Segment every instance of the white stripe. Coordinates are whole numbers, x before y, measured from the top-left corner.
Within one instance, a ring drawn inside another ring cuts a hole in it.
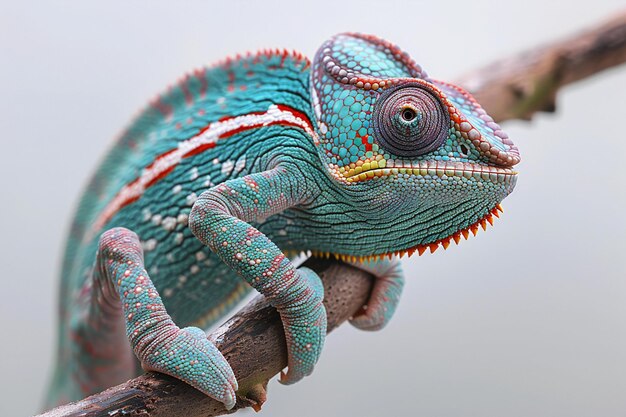
[[[299,126],[311,136],[316,144],[320,143],[318,136],[311,127],[309,122],[298,117],[293,113],[287,110],[282,110],[272,104],[265,113],[243,115],[219,122],[214,122],[203,132],[187,140],[180,142],[177,149],[163,157],[157,157],[156,161],[150,167],[143,170],[141,175],[138,179],[123,187],[104,209],[94,223],[92,230],[88,235],[88,240],[102,228],[107,221],[129,201],[141,197],[150,182],[169,169],[176,166],[182,160],[183,156],[205,145],[217,142],[220,136],[237,129],[248,126],[261,125],[265,126],[277,122],[285,122]]]

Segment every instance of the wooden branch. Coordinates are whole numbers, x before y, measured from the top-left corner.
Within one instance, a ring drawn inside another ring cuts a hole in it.
[[[583,33],[570,37],[558,42],[539,47],[493,63],[460,77],[456,82],[472,92],[478,101],[496,121],[515,119],[530,120],[535,112],[554,112],[556,108],[556,94],[561,87],[626,62],[626,12],[621,12],[611,19]]]
[[[262,296],[258,296],[231,319],[208,336],[215,343],[233,368],[239,384],[237,405],[231,412],[250,406],[258,410],[265,400],[267,381],[287,366],[286,344],[282,324],[276,310],[268,305]],[[175,417],[217,416],[228,413],[220,402],[213,400],[181,381],[159,373],[149,372],[134,379],[80,401],[58,407],[40,416],[47,417],[106,417],[122,415],[126,416]],[[334,329],[358,311],[368,299],[373,280],[371,276],[363,271],[339,262],[311,258],[304,265],[316,271],[323,279],[325,291],[325,305],[327,310],[329,331]]]
[[[556,43],[538,48],[495,63],[460,78],[457,82],[472,92],[495,120],[528,119],[537,111],[554,111],[556,93],[563,86],[592,75],[605,69],[626,62],[626,12],[590,31]],[[234,410],[248,406],[259,408],[265,400],[267,381],[287,366],[287,356],[283,328],[277,313],[261,297],[257,297],[236,315],[209,336],[217,345],[232,366],[239,382],[238,401]],[[72,416],[93,417],[123,415],[161,416],[174,417],[216,416],[228,413],[220,403],[209,398],[181,381],[161,374],[150,372],[134,379],[78,402],[59,407],[46,413],[42,417],[68,417]],[[371,290],[372,280],[368,274],[344,264],[313,259],[304,264],[319,273],[323,278],[326,294],[325,300],[330,331],[348,319],[365,303]]]

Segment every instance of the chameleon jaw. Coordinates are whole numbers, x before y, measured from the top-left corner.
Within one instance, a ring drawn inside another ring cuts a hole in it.
[[[380,164],[366,163],[349,170],[342,173],[345,179],[350,183],[354,183],[363,181],[377,177],[389,176],[403,174],[422,176],[430,175],[432,177],[454,176],[458,177],[473,178],[481,180],[490,181],[494,183],[507,183],[517,176],[517,172],[511,169],[465,162],[447,161],[423,161],[411,163],[400,161],[393,166],[386,166],[381,169]]]
[[[386,258],[390,259],[394,256],[401,258],[406,254],[408,258],[416,253],[421,257],[428,249],[432,254],[441,246],[445,250],[449,247],[452,241],[458,245],[463,237],[466,241],[470,237],[470,233],[475,236],[480,228],[486,231],[488,224],[493,226],[494,216],[498,219],[503,212],[503,208],[499,203],[494,208],[484,216],[474,223],[466,228],[462,229],[447,237],[428,244],[420,244],[407,249],[380,254],[375,255],[359,256],[318,251],[310,251],[310,255],[316,257],[329,259],[333,257],[338,260],[355,263],[356,262],[377,261]]]

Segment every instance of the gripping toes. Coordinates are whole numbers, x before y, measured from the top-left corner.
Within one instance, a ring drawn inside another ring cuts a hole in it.
[[[146,353],[140,358],[144,369],[157,371],[173,376],[182,380],[211,397],[225,404],[226,409],[231,409],[236,403],[237,382],[234,374],[228,363],[216,347],[208,340],[204,331],[194,326],[181,329],[176,329],[157,342],[150,353]]]
[[[117,228],[106,231],[101,238],[94,278],[96,283],[100,283],[102,288],[113,286],[122,305],[127,335],[133,350],[145,369],[158,371],[175,377],[193,386],[211,397],[223,402],[228,410],[235,405],[237,384],[233,371],[223,356],[208,339],[201,329],[190,327],[181,329],[172,321],[156,289],[144,267],[141,246],[136,234],[126,229]]]
[[[289,355],[288,362],[288,372],[281,374],[280,382],[284,384],[292,384],[311,374],[322,350],[327,329],[326,312],[323,303],[323,286],[317,274],[310,269],[302,267],[297,272],[301,277],[303,289],[300,293],[299,299],[293,301],[280,312],[283,323]]]
[[[399,260],[396,258],[389,260],[384,260],[355,263],[353,265],[374,275],[376,279],[373,289],[367,304],[362,311],[351,319],[349,323],[362,330],[374,331],[382,329],[390,320],[394,313],[398,304],[404,284],[404,279]]]

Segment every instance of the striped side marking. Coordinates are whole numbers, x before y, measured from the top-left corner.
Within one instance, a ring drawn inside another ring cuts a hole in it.
[[[151,164],[144,168],[140,176],[122,188],[118,193],[107,205],[93,224],[92,231],[89,237],[93,237],[118,211],[139,199],[147,189],[155,184],[172,172],[177,165],[184,159],[198,154],[208,149],[215,147],[218,140],[230,137],[244,131],[266,126],[275,125],[293,126],[303,129],[318,145],[319,139],[308,117],[303,113],[289,106],[271,104],[266,112],[252,113],[224,119],[210,124],[196,135],[189,139],[180,142],[177,147],[158,156]]]

